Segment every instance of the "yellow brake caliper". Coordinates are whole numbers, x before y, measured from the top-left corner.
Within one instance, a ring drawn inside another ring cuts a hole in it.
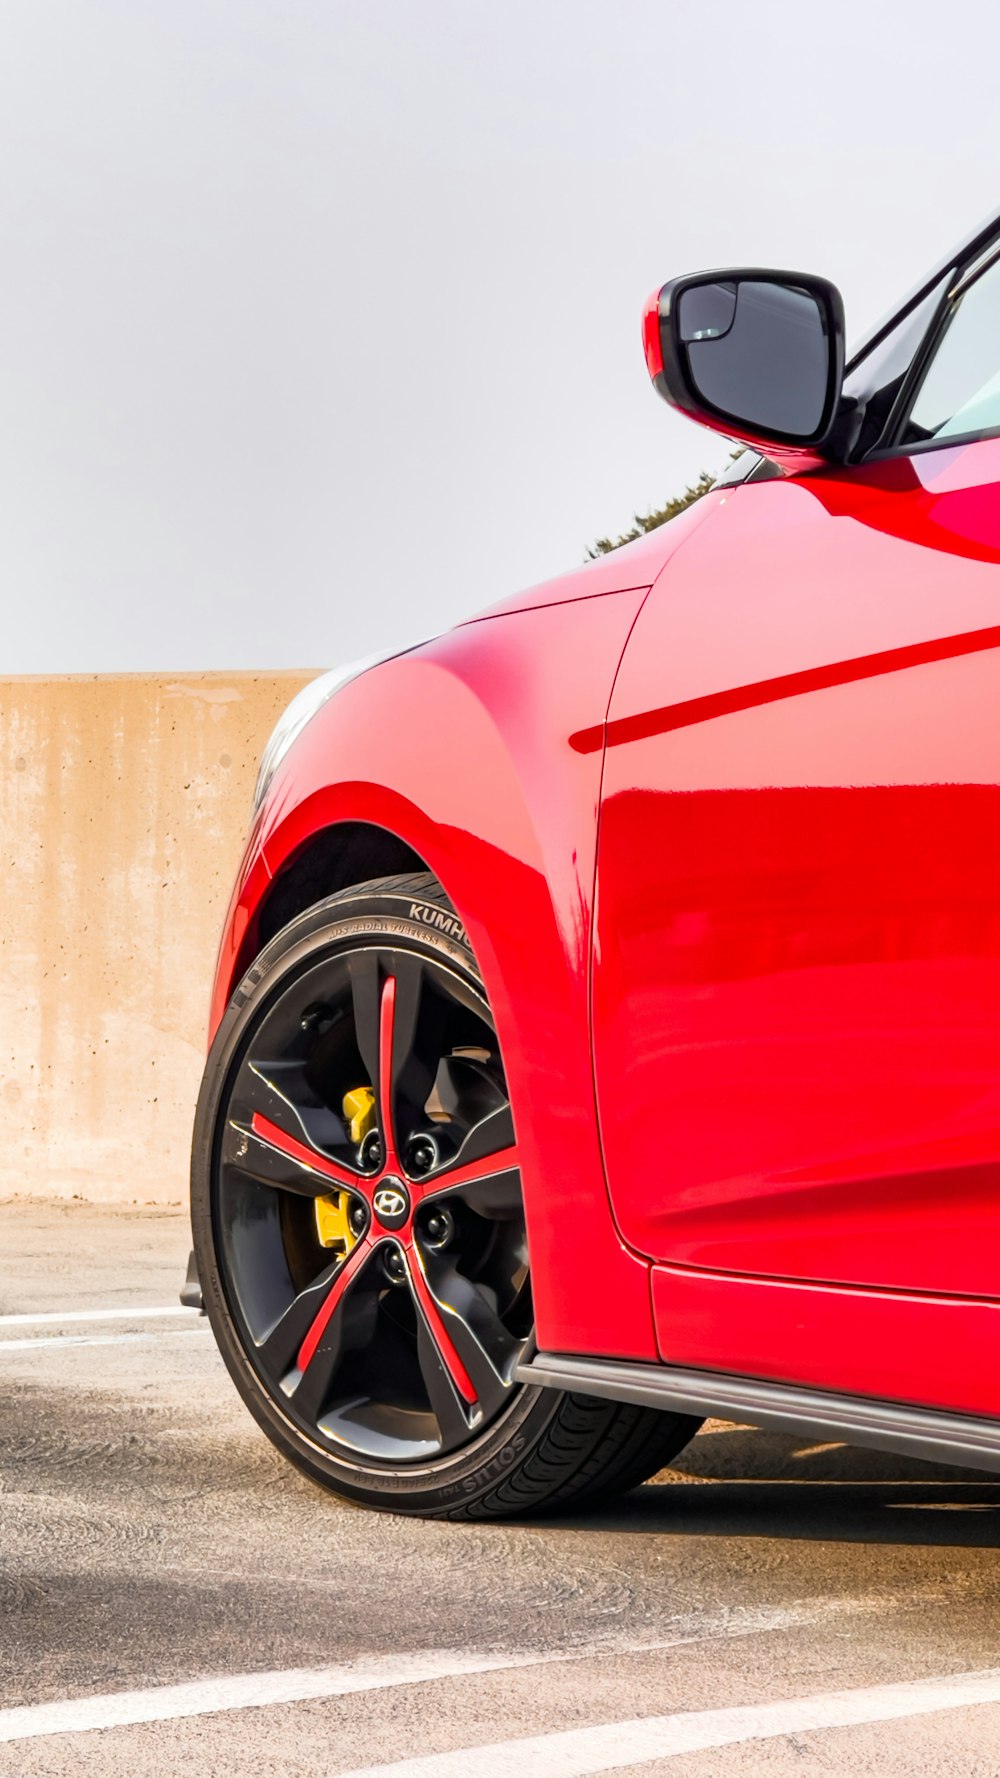
[[[347,1191],[335,1191],[314,1200],[317,1237],[323,1247],[337,1250],[341,1257],[346,1257],[357,1242],[358,1235],[350,1224],[351,1194]],[[343,1117],[348,1124],[351,1143],[359,1147],[374,1124],[376,1111],[375,1096],[371,1087],[363,1086],[346,1093],[342,1103]]]

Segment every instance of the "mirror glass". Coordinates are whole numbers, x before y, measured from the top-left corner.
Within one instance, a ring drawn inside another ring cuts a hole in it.
[[[717,411],[761,432],[808,439],[818,433],[823,417],[829,383],[831,344],[821,303],[813,294],[795,286],[741,278],[692,286],[680,293],[678,311],[679,336],[686,348],[690,381],[696,394]]]

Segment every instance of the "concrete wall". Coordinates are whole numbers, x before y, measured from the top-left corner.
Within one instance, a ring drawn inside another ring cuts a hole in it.
[[[248,819],[259,752],[278,714],[311,673],[132,675],[0,679],[0,1195],[33,1194],[113,1202],[170,1203],[184,1200],[192,1115],[202,1066],[210,981],[219,933]]]

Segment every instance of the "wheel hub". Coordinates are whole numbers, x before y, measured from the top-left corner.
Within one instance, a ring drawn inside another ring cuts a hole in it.
[[[383,1228],[395,1231],[403,1227],[409,1218],[411,1210],[410,1195],[402,1179],[393,1175],[387,1175],[383,1182],[375,1192],[372,1200],[375,1217]]]

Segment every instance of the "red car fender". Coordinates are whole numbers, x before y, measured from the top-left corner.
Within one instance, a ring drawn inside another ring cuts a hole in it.
[[[503,1049],[517,1128],[533,1270],[537,1338],[545,1348],[656,1360],[648,1265],[624,1246],[612,1220],[596,1125],[589,1008],[593,899],[602,753],[580,754],[569,737],[605,717],[615,674],[646,588],[607,593],[471,623],[346,685],[313,719],[279,767],[247,848],[223,937],[213,999],[213,1033],[240,976],[253,958],[258,915],[274,879],[313,836],[341,822],[381,825],[411,847],[441,882],[466,927],[487,987]]]

